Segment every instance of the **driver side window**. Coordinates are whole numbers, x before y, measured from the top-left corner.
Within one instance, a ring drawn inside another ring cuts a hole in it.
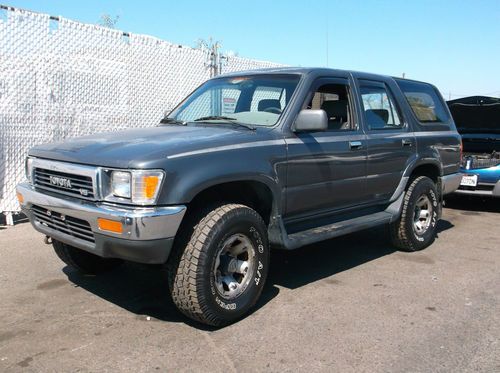
[[[326,112],[328,119],[328,131],[348,131],[356,129],[356,125],[354,122],[351,107],[351,103],[348,86],[344,84],[332,84],[323,84],[314,92],[310,101],[306,108],[307,109],[318,110],[320,109]]]

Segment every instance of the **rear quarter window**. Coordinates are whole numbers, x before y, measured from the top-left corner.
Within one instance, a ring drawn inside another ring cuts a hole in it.
[[[398,85],[404,94],[412,110],[419,122],[426,124],[448,123],[450,118],[442,100],[434,87],[429,84],[411,81],[397,80]]]

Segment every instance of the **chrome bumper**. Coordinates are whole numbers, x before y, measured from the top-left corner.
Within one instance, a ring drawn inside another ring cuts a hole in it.
[[[126,207],[85,201],[69,197],[49,195],[38,191],[28,184],[19,184],[16,191],[23,196],[22,209],[36,230],[55,239],[103,257],[115,257],[145,263],[157,263],[164,262],[168,256],[173,239],[176,234],[186,210],[185,206],[154,207],[150,208],[138,207]],[[65,216],[87,221],[95,237],[95,242],[88,241],[49,227],[40,223],[33,213],[33,205]],[[98,225],[97,218],[102,218],[121,222],[123,227],[122,233],[116,233],[101,230]]]
[[[442,176],[442,194],[445,195],[454,192],[459,188],[461,180],[462,180],[462,173],[452,173],[454,174],[450,174]]]

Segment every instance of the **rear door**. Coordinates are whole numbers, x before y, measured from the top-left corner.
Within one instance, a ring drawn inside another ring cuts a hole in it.
[[[366,185],[371,200],[375,203],[389,200],[396,189],[403,175],[404,170],[416,153],[416,143],[414,135],[403,115],[401,108],[388,84],[382,81],[358,79],[359,97],[365,131],[367,135],[367,176]]]

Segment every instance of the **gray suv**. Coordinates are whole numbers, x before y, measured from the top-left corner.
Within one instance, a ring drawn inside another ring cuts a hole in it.
[[[124,261],[167,265],[168,283],[174,303],[187,316],[203,323],[219,326],[233,322],[247,313],[261,294],[270,267],[269,252],[271,247],[288,250],[378,225],[389,225],[393,244],[404,251],[422,250],[433,242],[441,212],[443,194],[455,191],[460,183],[461,142],[448,109],[436,88],[430,84],[364,73],[316,68],[281,68],[224,75],[205,82],[176,107],[158,126],[111,133],[104,133],[36,147],[30,150],[26,163],[28,182],[17,186],[19,202],[35,229],[46,235],[60,258],[68,265],[86,273],[96,273],[112,269]]]

